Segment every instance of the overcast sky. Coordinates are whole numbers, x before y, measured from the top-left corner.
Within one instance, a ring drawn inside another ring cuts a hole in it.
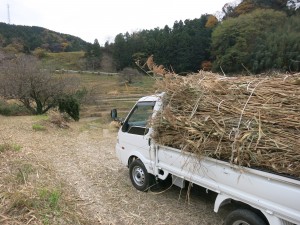
[[[111,43],[117,34],[127,32],[131,33],[135,31],[146,29],[152,29],[157,27],[162,28],[166,25],[172,27],[174,22],[180,20],[200,18],[201,14],[213,14],[221,10],[225,3],[232,1],[230,0],[140,0],[48,0],[0,0],[0,22],[8,23],[8,4],[9,6],[10,23],[17,25],[40,26],[51,30],[76,36],[81,38],[86,41],[93,43],[96,38],[102,46],[108,39]]]

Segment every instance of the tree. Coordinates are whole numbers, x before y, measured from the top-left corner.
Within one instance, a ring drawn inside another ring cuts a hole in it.
[[[99,69],[101,64],[101,60],[103,53],[99,43],[97,39],[95,39],[93,44],[89,44],[86,51],[85,56],[87,61],[88,67],[92,67],[93,70],[98,69]]]
[[[66,96],[71,96],[75,94],[79,87],[79,80],[73,77],[65,76],[64,77],[52,74],[47,70],[41,68],[36,58],[29,56],[19,56],[19,57],[7,62],[0,64],[0,95],[7,99],[17,99],[29,110],[34,114],[45,114],[49,109],[57,107],[59,102]]]
[[[128,51],[128,47],[127,42],[124,35],[120,33],[120,34],[117,35],[114,40],[113,55],[114,60],[116,63],[117,70],[120,70],[124,68],[129,65],[130,65],[131,61],[132,54],[131,51]]]
[[[234,15],[237,16],[244,14],[249,13],[254,10],[258,7],[256,3],[252,0],[245,0],[241,2],[234,10]]]
[[[283,68],[283,63],[285,60],[283,55],[287,48],[287,40],[289,40],[296,44],[295,39],[284,38],[284,35],[291,37],[292,33],[287,32],[287,30],[283,33],[281,28],[285,26],[287,18],[286,14],[282,12],[271,10],[264,10],[260,9],[244,15],[242,15],[237,18],[230,18],[222,22],[214,31],[212,35],[212,48],[213,56],[215,60],[213,64],[213,70],[216,71],[221,68],[226,72],[239,72],[246,68],[255,74],[269,69],[278,68]],[[275,61],[280,62],[280,65],[274,65]],[[279,38],[273,38],[275,33]],[[282,46],[282,50],[276,47]],[[278,52],[273,50],[277,48]],[[276,58],[278,55],[280,59]],[[294,48],[296,52],[298,50]]]
[[[223,7],[223,11],[225,15],[224,19],[225,18],[232,17],[237,17],[244,14],[250,13],[258,9],[272,9],[278,11],[285,11],[291,13],[292,15],[295,11],[297,3],[299,3],[299,0],[242,0],[238,5],[232,4],[227,4]]]
[[[207,19],[207,21],[205,25],[206,28],[211,28],[215,27],[218,23],[218,19],[213,15],[209,15]]]
[[[120,81],[122,83],[128,84],[132,84],[133,83],[135,78],[140,75],[139,71],[136,69],[128,67],[124,68],[119,74],[121,75],[119,75]]]
[[[166,26],[162,29],[157,28],[150,30],[144,30],[130,34],[118,34],[115,38],[113,46],[113,55],[118,70],[121,70],[127,67],[133,67],[135,62],[138,60],[142,62],[150,55],[154,55],[156,63],[159,65],[164,65],[168,70],[175,71],[178,73],[196,71],[200,69],[200,62],[210,59],[211,33],[218,21],[215,17],[207,15],[203,15],[198,19],[181,21],[175,21],[172,29]]]

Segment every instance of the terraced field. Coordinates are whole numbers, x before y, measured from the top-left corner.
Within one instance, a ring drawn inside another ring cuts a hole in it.
[[[152,77],[146,76],[140,76],[136,78],[132,84],[127,84],[121,81],[119,76],[117,75],[112,76],[108,75],[86,74],[79,74],[80,77],[82,81],[82,85],[88,89],[90,93],[86,102],[82,109],[81,117],[101,117],[109,114],[110,110],[116,107],[120,113],[120,117],[125,116],[132,107],[136,100],[143,96],[155,93],[155,89],[154,85],[155,81]]]

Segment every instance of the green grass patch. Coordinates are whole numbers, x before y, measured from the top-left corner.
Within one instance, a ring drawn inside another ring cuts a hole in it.
[[[1,152],[10,151],[20,151],[21,147],[20,145],[16,144],[2,143],[4,144],[0,144],[0,154]]]
[[[39,190],[39,197],[41,202],[43,206],[43,208],[47,208],[53,210],[59,210],[59,201],[61,197],[61,195],[60,191],[56,190],[57,189],[52,190],[46,189],[48,188],[44,188]]]
[[[45,131],[46,129],[47,128],[43,125],[39,124],[33,124],[32,127],[33,130],[38,131]]]
[[[36,115],[34,116],[36,120],[43,121],[48,121],[49,120],[49,116],[47,114],[43,114],[41,115]]]
[[[22,146],[17,144],[13,144],[11,145],[12,149],[12,150],[16,151],[20,151],[22,147],[20,147]]]

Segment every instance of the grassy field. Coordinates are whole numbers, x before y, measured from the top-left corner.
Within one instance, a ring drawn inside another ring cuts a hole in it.
[[[84,57],[84,53],[85,52],[82,51],[78,52],[69,52],[51,53],[47,53],[45,58],[42,59],[44,65],[49,68],[59,70],[63,69],[74,70],[80,70],[84,69],[84,64],[82,58]]]

